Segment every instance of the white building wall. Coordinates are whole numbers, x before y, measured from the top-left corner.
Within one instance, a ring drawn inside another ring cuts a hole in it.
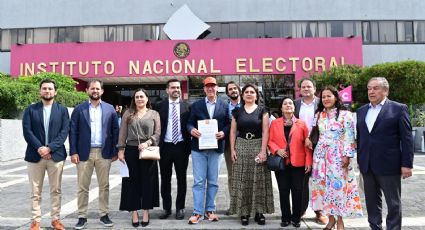
[[[370,66],[376,64],[387,62],[392,62],[404,60],[414,60],[425,61],[425,44],[404,44],[400,45],[363,45],[363,64],[366,66]]]

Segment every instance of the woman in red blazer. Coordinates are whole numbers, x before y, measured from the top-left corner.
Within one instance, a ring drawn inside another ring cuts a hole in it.
[[[282,216],[281,219],[281,227],[287,227],[291,222],[294,227],[300,227],[303,185],[304,175],[311,171],[312,161],[312,150],[305,146],[305,140],[308,136],[308,129],[305,123],[301,120],[295,118],[294,113],[295,109],[294,102],[291,98],[287,97],[281,101],[280,106],[283,116],[273,121],[269,130],[269,137],[268,146],[272,154],[286,158],[285,162],[287,166],[284,171],[274,172],[277,180],[280,197],[280,204]],[[289,199],[290,192],[292,195],[292,214]],[[289,151],[285,150],[289,139]]]

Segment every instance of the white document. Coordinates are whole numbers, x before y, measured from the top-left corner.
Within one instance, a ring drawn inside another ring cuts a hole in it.
[[[205,23],[194,14],[189,8],[186,4],[185,4],[176,11],[168,20],[163,29],[163,30],[168,36],[172,40],[177,40],[196,39],[205,31],[211,26]]]
[[[209,119],[205,120],[199,120],[198,123],[198,130],[201,134],[201,136],[199,139],[199,148],[200,150],[209,149],[217,149],[218,147],[218,141],[216,138],[216,133],[218,133],[218,123],[216,119]]]
[[[119,169],[121,178],[122,177],[129,177],[129,170],[127,165],[125,161],[123,162],[119,160],[118,159],[119,165]]]

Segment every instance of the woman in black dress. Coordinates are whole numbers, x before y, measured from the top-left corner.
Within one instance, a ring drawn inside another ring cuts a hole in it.
[[[263,163],[267,158],[266,152],[268,139],[269,119],[268,113],[264,107],[258,105],[259,95],[256,85],[248,84],[243,87],[242,92],[243,106],[234,110],[231,126],[230,137],[230,147],[233,164],[230,182],[230,190],[231,200],[229,213],[240,215],[242,225],[248,225],[250,216],[255,215],[255,221],[261,225],[265,225],[265,220],[264,213],[273,213],[274,209],[271,173]]]

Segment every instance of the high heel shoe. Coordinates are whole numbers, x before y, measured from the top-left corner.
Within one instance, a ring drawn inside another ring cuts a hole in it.
[[[241,223],[243,226],[247,226],[249,223],[249,216],[248,215],[246,216],[241,216]]]
[[[336,224],[336,220],[335,220],[332,225],[331,224],[328,228],[329,222],[328,225],[324,228],[322,229],[325,230],[330,230],[334,229]]]
[[[139,221],[138,218],[136,222],[134,222],[133,215],[131,218],[132,226],[136,228],[139,226]]]
[[[136,228],[139,226],[139,221],[135,222],[134,223],[132,219],[132,226]]]
[[[344,230],[345,229],[344,225],[344,221],[342,224],[342,228],[339,228],[337,223],[337,230]]]
[[[141,224],[141,226],[144,227],[148,226],[150,221],[150,218],[148,213],[148,221],[146,222],[145,223],[142,219]]]
[[[264,215],[260,213],[256,213],[255,218],[254,217],[255,222],[256,222],[260,225],[265,225],[265,219]]]

